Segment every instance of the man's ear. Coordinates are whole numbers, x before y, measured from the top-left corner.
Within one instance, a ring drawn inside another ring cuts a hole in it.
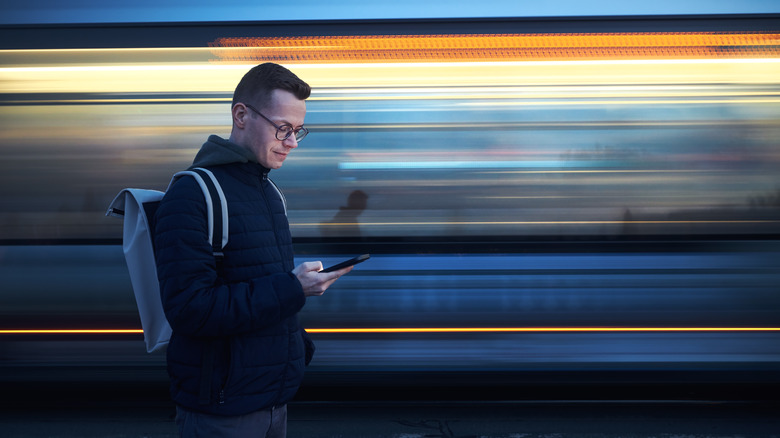
[[[244,129],[246,123],[246,119],[250,116],[248,114],[247,107],[242,103],[239,102],[232,106],[232,111],[233,125],[240,129]]]

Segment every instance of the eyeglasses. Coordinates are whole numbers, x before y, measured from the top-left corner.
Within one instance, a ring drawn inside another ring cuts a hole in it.
[[[283,141],[287,139],[294,133],[296,141],[300,142],[304,138],[305,138],[309,131],[304,127],[300,127],[296,129],[290,124],[277,125],[272,121],[261,113],[255,108],[251,105],[245,103],[244,105],[259,115],[267,121],[277,129],[276,133],[276,137],[278,141]]]

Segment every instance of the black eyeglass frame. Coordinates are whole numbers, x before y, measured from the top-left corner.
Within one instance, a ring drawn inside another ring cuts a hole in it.
[[[250,104],[244,103],[245,106],[250,109],[254,112],[259,115],[277,129],[275,136],[279,141],[283,141],[287,139],[294,133],[296,141],[299,142],[309,133],[308,129],[302,126],[296,130],[291,124],[285,124],[280,126],[275,123],[267,117],[260,112]],[[286,130],[286,134],[280,139],[280,133],[284,133]]]

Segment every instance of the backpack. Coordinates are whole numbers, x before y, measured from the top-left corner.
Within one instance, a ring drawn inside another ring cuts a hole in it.
[[[172,332],[163,310],[154,254],[153,240],[154,234],[154,215],[165,193],[157,190],[127,188],[120,191],[109,206],[106,215],[123,219],[123,249],[142,325],[147,352],[161,351],[166,348]],[[178,177],[189,175],[196,179],[203,192],[206,203],[208,218],[209,241],[213,248],[215,257],[219,261],[223,255],[222,250],[228,241],[228,216],[227,203],[221,187],[213,173],[203,167],[176,173],[169,184],[168,189]]]

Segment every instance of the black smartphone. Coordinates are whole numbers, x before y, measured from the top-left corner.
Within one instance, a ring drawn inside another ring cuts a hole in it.
[[[337,264],[326,268],[318,272],[326,273],[335,271],[350,266],[360,263],[370,258],[370,254],[363,254]]]

